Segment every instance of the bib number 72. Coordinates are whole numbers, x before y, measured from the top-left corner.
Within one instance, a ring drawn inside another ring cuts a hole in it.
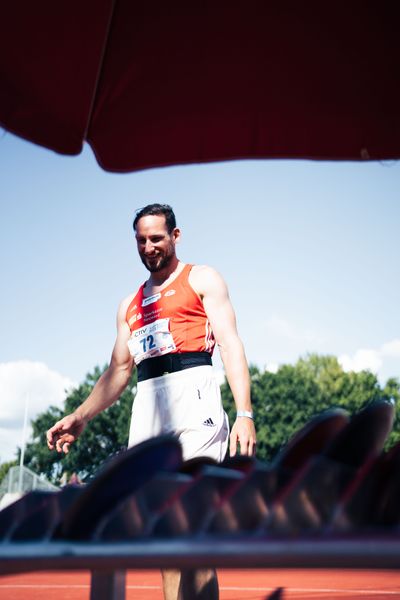
[[[149,335],[146,337],[141,339],[140,342],[142,345],[143,353],[145,353],[150,350],[156,347],[156,346],[153,335]]]
[[[145,359],[176,351],[176,347],[173,338],[169,329],[169,318],[163,319],[159,319],[152,323],[132,332],[130,339],[128,341],[128,347],[131,354],[134,358],[136,365]]]

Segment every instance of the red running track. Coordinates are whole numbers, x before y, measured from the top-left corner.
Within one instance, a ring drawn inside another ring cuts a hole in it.
[[[284,587],[283,600],[383,600],[400,599],[400,573],[392,571],[286,570],[219,570],[220,600],[265,600],[272,591],[278,587]],[[90,574],[86,572],[37,572],[26,574],[0,577],[0,600],[89,600]],[[158,571],[129,571],[127,579],[127,589],[126,600],[163,600],[160,575]]]

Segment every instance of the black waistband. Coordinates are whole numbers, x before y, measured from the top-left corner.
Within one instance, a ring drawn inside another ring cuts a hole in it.
[[[184,353],[174,353],[146,359],[140,362],[137,367],[138,382],[194,367],[206,365],[212,365],[211,355],[207,352],[186,352]]]

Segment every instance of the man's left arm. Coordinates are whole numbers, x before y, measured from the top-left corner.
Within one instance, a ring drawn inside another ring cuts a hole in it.
[[[235,314],[229,296],[227,287],[223,279],[214,269],[204,266],[194,266],[189,280],[192,286],[201,298],[219,348],[227,379],[233,395],[237,412],[245,411],[252,413],[250,393],[250,376],[243,346],[237,331]],[[254,455],[256,447],[256,434],[253,419],[245,416],[238,416],[232,428],[230,438],[230,456],[236,455],[238,443],[241,454]]]

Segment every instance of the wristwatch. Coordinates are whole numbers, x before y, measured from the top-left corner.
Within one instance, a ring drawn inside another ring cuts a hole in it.
[[[244,410],[238,410],[236,414],[237,417],[246,417],[252,419],[253,419],[253,412]]]

